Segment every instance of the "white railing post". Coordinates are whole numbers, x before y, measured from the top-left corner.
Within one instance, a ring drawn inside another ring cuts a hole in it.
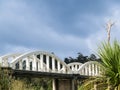
[[[22,60],[19,60],[19,69],[22,70]]]
[[[92,75],[91,66],[91,64],[88,65],[89,71],[89,76]]]
[[[40,57],[41,57],[40,60],[41,71],[43,71],[43,54],[41,54]]]
[[[57,63],[58,67],[57,65],[58,69],[58,73],[60,70],[60,61],[57,61],[58,65]]]
[[[52,57],[52,71],[55,72],[55,59],[56,58]]]
[[[29,65],[29,61],[27,56],[26,58],[26,70],[30,70]]]
[[[50,66],[49,61],[49,57],[50,56],[46,55],[46,60],[47,70],[49,73],[49,64]]]
[[[31,70],[36,71],[36,55],[33,55],[33,67],[32,65],[33,69]]]

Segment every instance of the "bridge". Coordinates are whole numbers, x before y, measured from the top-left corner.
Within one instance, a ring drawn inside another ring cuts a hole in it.
[[[5,68],[10,67],[13,71],[13,75],[15,76],[22,77],[20,76],[26,77],[24,76],[37,77],[52,77],[53,79],[53,90],[75,90],[75,79],[79,78],[80,79],[86,78],[87,77],[96,76],[100,76],[100,74],[102,70],[100,67],[100,63],[99,63],[95,61],[90,61],[83,64],[81,63],[76,62],[68,64],[65,63],[65,62],[55,55],[55,54],[43,51],[31,51],[33,52],[21,53],[17,53],[5,55],[1,56],[0,59],[1,66]]]

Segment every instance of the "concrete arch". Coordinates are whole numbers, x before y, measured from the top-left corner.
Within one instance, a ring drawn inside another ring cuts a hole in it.
[[[12,54],[7,54],[0,56],[0,58],[7,58],[12,57],[19,56],[23,53],[10,53]]]
[[[8,54],[1,56],[0,57],[0,62],[3,68],[4,67],[8,67],[10,63],[10,61],[21,55],[21,53],[10,53],[12,54]]]
[[[87,62],[82,65],[81,66],[79,70],[78,69],[78,73],[81,75],[92,76],[100,76],[102,70],[103,70],[100,63],[95,61],[91,61]]]
[[[91,76],[96,76],[100,75],[100,74],[103,69],[101,68],[101,64],[98,62],[94,61],[90,61],[83,64],[78,62],[74,62],[74,63],[67,64],[64,62],[54,54],[48,52],[42,51],[31,51],[33,52],[21,53],[17,53],[4,55],[0,57],[0,62],[3,68],[4,67],[9,67],[9,66],[14,69],[18,69],[22,70],[24,69],[26,70],[39,71],[53,73],[58,73],[73,74],[77,74]],[[43,60],[44,56],[44,54],[46,58],[45,61]],[[38,59],[37,55],[41,55],[40,56]],[[18,68],[15,67],[20,67]],[[51,56],[51,60],[50,58]],[[30,66],[31,65],[33,66]]]
[[[72,62],[74,63],[70,63],[67,65],[72,71],[72,73],[78,73],[79,70],[81,66],[82,65],[84,64],[77,62]]]
[[[39,65],[40,66],[37,66],[42,68],[39,70],[44,70],[46,73],[46,71],[49,72],[55,72],[60,73],[58,72],[62,73],[62,72],[66,73],[70,73],[71,71],[69,67],[59,58],[55,55],[54,54],[43,51],[35,51],[31,52],[25,53],[19,56],[11,61],[11,65],[13,68],[14,70],[15,68],[15,64],[19,62],[23,63],[22,62],[22,60],[26,58],[27,60],[29,56],[30,57],[33,58],[33,62],[35,62],[32,64],[36,64],[34,63],[38,61]],[[51,70],[50,68],[50,60],[47,58],[51,57],[52,59],[52,65],[53,63],[52,68]],[[46,63],[43,62],[42,58],[43,60],[43,55],[46,55]],[[36,59],[36,55],[41,55],[42,59],[39,60],[38,59],[37,57]],[[26,61],[27,64],[29,64],[29,61],[31,60]],[[57,63],[56,69],[55,67],[55,63]],[[32,66],[36,68],[36,66],[34,65]],[[28,68],[27,70],[29,70]]]

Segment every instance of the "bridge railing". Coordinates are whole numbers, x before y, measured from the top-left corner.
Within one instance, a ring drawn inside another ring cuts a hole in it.
[[[0,57],[0,63],[2,67],[10,67],[14,69],[34,71],[46,72],[53,73],[59,73],[72,74],[76,74],[92,76],[100,75],[101,70],[102,70],[99,63],[94,61],[87,62],[83,64],[82,63],[78,63],[76,62],[68,64],[68,65],[63,62],[63,61],[53,54],[45,52],[37,51],[36,52],[32,52],[20,54],[7,55]],[[9,58],[13,57],[12,58],[14,59],[10,62],[9,63]],[[39,54],[39,58],[37,57]],[[31,63],[32,61],[32,65]],[[18,64],[18,68],[17,66]],[[30,66],[31,65],[33,66]]]

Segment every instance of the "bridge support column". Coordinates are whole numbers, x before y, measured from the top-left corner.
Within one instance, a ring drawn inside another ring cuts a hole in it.
[[[74,78],[71,83],[72,83],[72,90],[75,90],[75,85],[74,81],[75,83]]]
[[[97,90],[97,83],[94,83],[94,90]]]
[[[56,79],[53,79],[52,82],[52,90],[57,90],[56,87],[57,86],[56,83]]]
[[[52,84],[53,88],[52,90],[77,90],[76,86],[77,87],[76,85],[75,87],[75,80],[71,79],[53,79],[53,80]]]

